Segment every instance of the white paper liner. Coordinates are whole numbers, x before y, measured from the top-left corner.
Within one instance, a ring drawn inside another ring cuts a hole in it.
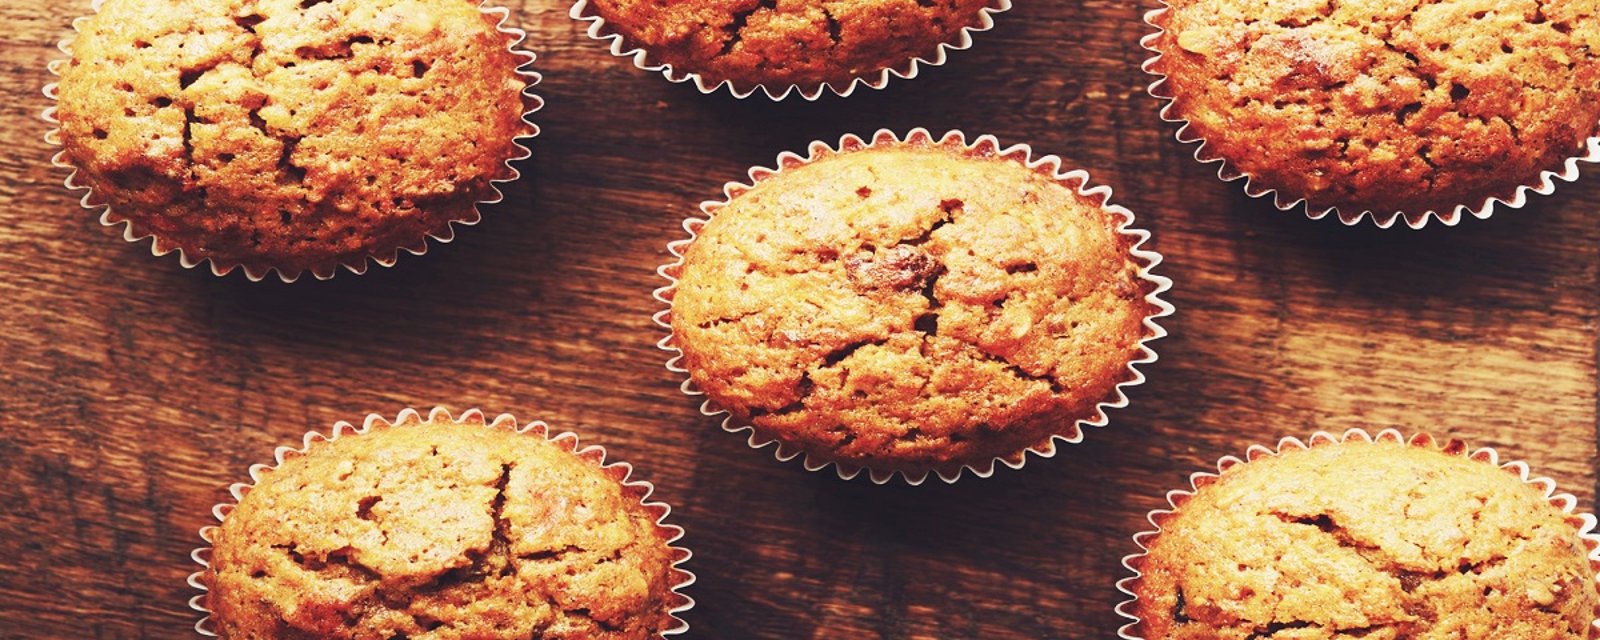
[[[490,180],[488,198],[475,202],[470,216],[448,221],[443,230],[417,239],[413,245],[398,247],[385,254],[367,256],[355,263],[341,263],[337,265],[357,275],[366,274],[371,263],[390,268],[397,262],[400,250],[419,256],[427,252],[429,239],[441,245],[453,241],[456,226],[473,226],[481,221],[480,205],[500,203],[504,196],[496,184],[512,182],[520,178],[520,172],[511,163],[531,157],[531,150],[521,142],[539,135],[539,127],[528,118],[543,107],[543,100],[532,91],[543,77],[531,68],[536,55],[517,47],[526,39],[526,31],[508,25],[510,9],[490,6],[485,0],[479,4],[479,11],[497,17],[496,31],[511,36],[506,48],[521,60],[514,72],[526,82],[523,91],[525,110],[520,118],[528,127],[527,132],[513,137],[514,153],[503,161],[510,173],[507,177]],[[257,269],[237,263],[220,263],[212,258],[195,259],[182,249],[165,242],[148,230],[136,229],[133,221],[116,214],[108,203],[97,201],[91,187],[76,182],[78,168],[67,161],[64,148],[51,157],[52,166],[71,171],[63,183],[68,189],[85,191],[79,203],[84,209],[101,212],[98,222],[107,227],[121,227],[124,241],[137,243],[149,239],[152,254],[159,257],[177,251],[179,263],[189,270],[205,262],[213,274],[221,278],[238,267],[249,281],[260,282],[274,271],[285,284],[295,282],[303,271],[287,273],[276,267]],[[39,115],[54,127],[44,135],[45,142],[56,147],[62,147],[60,125],[56,105],[51,105]],[[58,77],[72,55],[71,46],[76,34],[61,40],[56,47],[69,58],[54,60],[47,64],[51,74]],[[331,266],[324,269],[310,269],[317,280],[330,280],[339,270]],[[43,94],[53,102],[58,99],[58,82],[51,82],[44,87]],[[74,34],[79,33],[88,16],[73,19]],[[91,0],[91,10],[97,14],[105,0]]]
[[[232,484],[228,489],[234,501],[217,504],[211,511],[220,524],[243,497],[269,473],[292,458],[305,455],[314,446],[348,436],[359,436],[372,430],[419,424],[425,422],[484,426],[488,428],[507,429],[526,436],[542,438],[602,470],[624,487],[625,492],[635,495],[642,506],[655,517],[654,522],[675,557],[671,570],[676,580],[671,590],[673,600],[668,610],[672,616],[673,626],[660,632],[660,636],[678,635],[687,631],[688,623],[677,615],[693,608],[695,601],[682,591],[696,582],[696,575],[681,566],[693,557],[689,549],[675,545],[684,535],[683,528],[666,522],[671,513],[670,504],[649,500],[655,486],[647,481],[631,479],[633,467],[625,462],[606,463],[606,451],[598,445],[580,446],[579,437],[573,432],[551,433],[547,424],[541,421],[522,424],[511,414],[501,414],[489,420],[480,409],[469,409],[456,418],[445,408],[435,407],[425,419],[416,409],[406,408],[392,421],[378,414],[368,414],[359,428],[345,421],[335,422],[329,436],[313,430],[304,435],[300,448],[281,446],[274,451],[274,464],[253,464],[249,469],[250,481]],[[205,582],[218,525],[200,528],[199,535],[208,544],[191,552],[191,558],[203,568],[188,576],[187,583],[201,592],[189,600],[189,607],[203,616],[194,626],[201,636],[217,637],[210,620],[210,611],[205,604],[209,586]]]
[[[1190,475],[1190,489],[1169,491],[1166,495],[1170,508],[1151,510],[1146,519],[1155,528],[1133,535],[1133,540],[1140,550],[1124,557],[1121,564],[1133,575],[1119,580],[1115,585],[1127,598],[1115,607],[1121,617],[1132,621],[1120,627],[1117,635],[1124,640],[1146,640],[1134,632],[1141,619],[1133,611],[1138,599],[1135,589],[1143,575],[1140,570],[1148,550],[1148,542],[1161,534],[1163,522],[1172,517],[1179,508],[1200,489],[1218,480],[1228,469],[1267,457],[1278,456],[1287,450],[1339,445],[1353,440],[1366,443],[1383,442],[1435,449],[1501,468],[1539,490],[1550,504],[1566,514],[1569,521],[1579,521],[1578,534],[1590,551],[1587,556],[1592,571],[1596,574],[1590,585],[1600,584],[1600,534],[1596,533],[1597,519],[1590,513],[1575,513],[1578,500],[1569,493],[1556,493],[1556,482],[1550,478],[1532,476],[1528,465],[1521,461],[1500,462],[1500,454],[1489,446],[1472,450],[1462,440],[1450,439],[1441,446],[1430,433],[1418,433],[1408,438],[1396,429],[1385,429],[1374,435],[1360,428],[1353,428],[1338,436],[1318,430],[1306,442],[1292,436],[1281,439],[1275,448],[1258,445],[1249,446],[1243,459],[1230,455],[1222,457],[1216,464],[1217,472],[1197,472]],[[1591,623],[1588,638],[1600,638],[1600,618]]]
[[[1380,213],[1369,210],[1352,212],[1333,207],[1318,210],[1305,198],[1291,200],[1281,192],[1253,184],[1254,177],[1228,164],[1227,159],[1209,152],[1204,138],[1190,130],[1190,121],[1175,114],[1174,97],[1169,91],[1167,76],[1153,69],[1163,53],[1155,47],[1156,41],[1166,32],[1157,22],[1170,8],[1166,0],[1162,0],[1163,7],[1149,11],[1143,20],[1156,31],[1141,38],[1140,45],[1152,54],[1141,66],[1142,70],[1157,78],[1148,87],[1148,94],[1162,102],[1160,116],[1163,121],[1180,125],[1174,137],[1182,144],[1198,143],[1193,155],[1202,164],[1219,163],[1218,176],[1224,183],[1244,179],[1244,193],[1255,198],[1270,197],[1274,206],[1285,213],[1301,207],[1309,219],[1320,220],[1332,214],[1346,226],[1356,226],[1369,217],[1379,228],[1388,229],[1400,220],[1413,229],[1421,229],[1436,217],[1442,225],[1454,226],[1468,217],[1487,219],[1499,208],[1520,209],[1529,202],[1529,192],[1547,196],[1555,192],[1557,179],[1567,182],[1574,182],[1580,175],[1579,163],[1600,163],[1600,136],[1589,137],[1581,154],[1569,158],[1556,170],[1543,170],[1533,184],[1519,186],[1509,197],[1489,197],[1475,207],[1470,203],[1461,204],[1446,212],[1428,211],[1419,214],[1397,211]]]
[[[777,158],[777,168],[755,167],[748,170],[748,182],[728,182],[723,187],[724,199],[700,203],[703,218],[688,217],[682,225],[690,237],[670,242],[667,248],[675,260],[656,271],[669,283],[655,290],[654,297],[668,307],[652,316],[655,323],[669,333],[656,346],[672,354],[665,368],[686,378],[679,388],[688,396],[704,395],[681,364],[683,356],[671,327],[672,304],[687,247],[695,241],[701,228],[732,200],[782,170],[810,163],[824,156],[870,148],[880,144],[929,143],[1016,161],[1075,190],[1080,195],[1100,202],[1102,209],[1121,218],[1116,232],[1131,237],[1130,254],[1142,264],[1138,275],[1154,287],[1143,299],[1157,310],[1141,322],[1148,333],[1139,343],[1138,354],[1127,363],[1128,380],[1115,385],[1113,398],[1095,404],[1094,412],[1038,445],[976,465],[968,463],[953,470],[931,470],[945,483],[955,483],[965,471],[984,479],[994,474],[996,462],[1017,470],[1024,466],[1028,452],[1047,459],[1057,453],[1056,442],[1081,443],[1085,427],[1103,427],[1110,421],[1106,410],[1122,408],[1130,404],[1125,389],[1143,384],[1145,377],[1137,365],[1153,363],[1159,358],[1148,344],[1168,334],[1155,320],[1174,314],[1175,308],[1159,296],[1171,288],[1171,279],[1151,273],[1164,259],[1159,253],[1143,247],[1152,235],[1148,231],[1133,227],[1134,214],[1124,207],[1110,204],[1112,190],[1105,186],[1092,186],[1089,174],[1082,170],[1062,171],[1061,158],[1051,155],[1036,156],[1029,145],[1002,147],[996,137],[984,134],[969,143],[964,132],[954,129],[935,139],[926,128],[912,129],[903,140],[887,128],[876,131],[869,142],[853,134],[843,135],[835,146],[819,140],[808,144],[806,156],[784,151]],[[802,466],[813,473],[832,466],[839,478],[850,481],[866,469],[872,482],[882,486],[898,475],[912,486],[923,484],[930,472],[884,471],[817,456],[791,446],[751,424],[735,424],[732,414],[706,399],[699,410],[708,417],[723,415],[722,428],[729,433],[750,432],[746,443],[757,450],[776,443],[774,456],[785,463],[803,455]]]
[[[671,65],[654,61],[646,49],[626,42],[623,35],[612,30],[603,18],[591,8],[590,0],[577,0],[568,14],[573,19],[590,23],[585,33],[592,39],[608,43],[612,56],[631,58],[635,67],[645,71],[658,71],[668,80],[675,83],[692,82],[702,94],[711,94],[724,87],[736,98],[745,99],[759,91],[775,102],[794,94],[808,101],[817,101],[826,91],[841,97],[848,97],[860,87],[877,90],[885,88],[893,76],[908,80],[915,78],[923,67],[937,67],[946,64],[950,51],[969,49],[973,43],[972,34],[989,30],[994,26],[993,15],[1011,10],[1011,0],[991,0],[991,5],[980,10],[979,25],[963,28],[954,42],[939,43],[931,58],[919,56],[897,66],[883,69],[868,75],[854,78],[841,88],[831,83],[805,87],[794,84],[775,87],[762,84],[739,88],[730,79],[712,83],[699,74],[675,68]]]

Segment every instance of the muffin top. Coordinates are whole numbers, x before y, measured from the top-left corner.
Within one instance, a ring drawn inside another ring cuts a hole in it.
[[[1236,170],[1252,176],[1256,186],[1280,190],[1286,202],[1305,197],[1313,208],[1388,215],[1398,211],[1414,222],[1432,211],[1448,215],[1458,204],[1478,208],[1490,197],[1510,198],[1519,186],[1538,184],[1542,170],[1559,170],[1600,128],[1600,0],[1408,0],[1401,2],[1329,2],[1301,0],[1168,0],[1170,8],[1153,21],[1165,31],[1151,45],[1162,54],[1150,70],[1168,77],[1159,92],[1173,97],[1170,115],[1190,121],[1191,134],[1206,141],[1206,154],[1224,159]]]
[[[58,112],[66,160],[79,169],[78,178],[139,234],[155,234],[159,247],[179,248],[195,259],[211,258],[223,269],[243,264],[253,274],[275,267],[288,276],[307,270],[330,275],[338,264],[362,265],[368,256],[392,256],[397,248],[420,248],[428,235],[447,235],[449,221],[477,220],[474,203],[493,197],[492,181],[515,175],[503,162],[519,154],[512,138],[533,132],[523,120],[525,82],[515,71],[522,60],[509,50],[511,37],[496,30],[496,20],[466,0],[107,0],[82,26],[60,80]]]
[[[374,430],[312,445],[310,452],[269,471],[226,517],[215,537],[208,596],[212,619],[222,638],[323,638],[370,639],[545,638],[644,639],[670,628],[674,554],[653,515],[609,473],[536,435],[483,425],[424,422]]]
[[[1420,640],[1468,638],[1587,639],[1590,624],[1600,613],[1594,575],[1574,521],[1513,474],[1492,465],[1428,448],[1385,442],[1348,441],[1256,459],[1227,469],[1216,482],[1203,486],[1149,539],[1135,606],[1140,621],[1132,635],[1148,640],[1240,638],[1409,638]]]
[[[1154,288],[1131,253],[1131,236],[1116,231],[1123,218],[1058,181],[1014,160],[934,142],[882,143],[864,149],[824,155],[811,163],[785,168],[719,209],[686,251],[672,305],[673,339],[694,382],[735,419],[826,459],[887,471],[943,470],[1010,457],[1055,435],[1077,434],[1076,419],[1090,417],[1131,375],[1128,368],[1149,333],[1142,321],[1156,311],[1146,297]]]
[[[983,8],[991,7],[991,0],[695,0],[664,2],[657,0],[589,0],[594,10],[629,46],[646,49],[652,63],[671,64],[676,70],[699,74],[712,85],[729,80],[737,91],[764,85],[778,91],[791,84],[805,89],[829,83],[841,90],[853,80],[887,68],[903,70],[913,58],[932,59],[940,44],[956,44],[963,29],[981,25]]]

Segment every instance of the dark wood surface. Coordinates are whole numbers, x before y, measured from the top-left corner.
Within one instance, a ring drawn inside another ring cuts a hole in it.
[[[1020,3],[949,64],[881,91],[814,103],[706,96],[612,57],[554,2],[511,2],[514,23],[529,30],[547,104],[523,179],[454,243],[372,274],[282,285],[186,270],[101,226],[63,189],[43,137],[45,67],[84,1],[0,1],[0,500],[0,638],[190,638],[189,552],[227,485],[308,430],[410,406],[480,407],[573,430],[637,466],[688,532],[698,607],[686,615],[695,638],[1111,638],[1117,628],[1115,579],[1148,510],[1222,455],[1314,430],[1393,426],[1461,437],[1527,460],[1590,508],[1595,493],[1597,268],[1600,263],[1600,180],[1591,175],[1522,210],[1427,230],[1353,228],[1279,212],[1194,162],[1144,92],[1141,3],[1100,0]],[[996,134],[1087,169],[1151,229],[1179,311],[1131,407],[1058,456],[983,480],[882,487],[780,464],[704,419],[663,366],[650,294],[682,218],[750,167],[819,138],[917,126]]]

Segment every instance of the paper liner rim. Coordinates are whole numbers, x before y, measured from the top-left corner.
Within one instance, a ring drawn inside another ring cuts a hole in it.
[[[701,94],[711,95],[724,88],[736,99],[745,99],[759,92],[776,103],[796,94],[806,101],[815,102],[828,92],[842,98],[850,97],[859,87],[875,90],[885,89],[894,77],[910,81],[918,76],[922,67],[932,68],[946,65],[950,51],[960,51],[972,48],[974,41],[973,34],[991,30],[994,26],[994,16],[1012,9],[1012,0],[995,0],[980,10],[978,25],[962,27],[954,42],[940,42],[931,57],[919,55],[897,65],[852,78],[840,88],[830,81],[814,86],[803,86],[793,83],[776,87],[760,82],[740,89],[731,79],[710,83],[699,73],[680,70],[669,64],[652,61],[649,50],[641,46],[629,46],[621,33],[611,30],[603,17],[591,11],[591,0],[577,0],[568,13],[573,20],[590,23],[585,32],[590,39],[606,43],[611,56],[630,59],[636,68],[650,72],[658,72],[672,83],[692,83]]]
[[[1269,200],[1279,211],[1290,212],[1300,208],[1310,220],[1321,220],[1331,215],[1348,227],[1358,226],[1368,219],[1379,229],[1389,229],[1402,220],[1408,228],[1420,230],[1436,218],[1443,226],[1452,227],[1467,218],[1488,219],[1500,207],[1515,210],[1525,207],[1530,202],[1529,193],[1547,196],[1553,194],[1557,187],[1556,180],[1572,183],[1580,177],[1580,163],[1600,163],[1600,135],[1591,136],[1577,155],[1569,157],[1557,168],[1541,170],[1532,183],[1517,186],[1510,195],[1488,196],[1475,207],[1470,203],[1459,204],[1447,212],[1431,210],[1418,214],[1396,211],[1383,213],[1367,210],[1354,213],[1335,207],[1318,209],[1305,197],[1291,200],[1279,190],[1255,185],[1253,175],[1235,168],[1222,156],[1208,153],[1206,139],[1192,132],[1190,119],[1175,115],[1176,98],[1167,91],[1168,76],[1153,69],[1164,54],[1155,44],[1167,31],[1157,21],[1171,9],[1167,0],[1161,0],[1162,7],[1148,11],[1143,18],[1145,25],[1156,30],[1141,37],[1140,46],[1152,55],[1141,64],[1141,70],[1156,79],[1147,86],[1146,93],[1161,102],[1159,116],[1162,121],[1179,125],[1173,137],[1182,145],[1196,144],[1192,157],[1203,165],[1217,163],[1217,176],[1224,184],[1244,179],[1243,190],[1249,197]]]
[[[1142,299],[1155,309],[1140,322],[1147,332],[1125,366],[1128,378],[1114,386],[1111,398],[1096,402],[1092,413],[1039,443],[1010,455],[944,469],[932,468],[917,471],[872,469],[794,448],[751,424],[734,424],[733,415],[708,398],[700,405],[700,412],[707,417],[722,415],[721,428],[728,433],[749,432],[746,444],[756,450],[775,444],[774,457],[783,463],[799,458],[805,470],[816,472],[832,467],[840,480],[852,480],[864,470],[872,482],[882,486],[897,476],[913,487],[921,484],[933,474],[949,485],[968,472],[979,478],[991,477],[999,463],[1016,470],[1024,467],[1029,453],[1047,459],[1058,453],[1057,442],[1080,443],[1087,428],[1105,427],[1109,421],[1108,410],[1124,408],[1131,402],[1125,390],[1143,384],[1147,378],[1138,366],[1155,363],[1159,358],[1149,344],[1169,334],[1156,320],[1173,315],[1175,307],[1160,297],[1172,288],[1172,280],[1152,272],[1163,262],[1163,255],[1145,247],[1153,234],[1136,226],[1133,211],[1110,202],[1114,194],[1109,186],[1095,185],[1087,171],[1081,169],[1063,170],[1061,157],[1050,154],[1038,155],[1026,144],[1002,146],[995,136],[984,134],[972,139],[956,128],[936,138],[926,128],[916,127],[902,138],[889,129],[880,129],[867,138],[845,133],[834,146],[819,139],[808,144],[805,157],[788,150],[777,155],[776,168],[757,166],[748,170],[748,182],[728,182],[723,187],[723,199],[701,202],[700,217],[688,217],[682,224],[689,237],[670,242],[666,247],[675,259],[656,270],[669,283],[655,290],[653,297],[667,307],[651,316],[654,323],[668,333],[656,346],[671,354],[665,368],[684,377],[679,389],[689,397],[705,395],[680,364],[684,353],[675,346],[671,322],[672,300],[678,283],[677,274],[684,264],[685,249],[698,238],[699,229],[735,197],[788,167],[815,162],[819,157],[886,144],[924,143],[942,146],[956,146],[967,152],[989,150],[994,157],[1017,161],[1071,189],[1078,195],[1100,203],[1100,208],[1118,218],[1117,236],[1130,239],[1129,254],[1141,263],[1138,276],[1154,288]]]
[[[573,431],[554,432],[544,421],[520,422],[513,414],[503,413],[490,418],[482,410],[475,408],[462,411],[457,418],[445,407],[433,407],[425,416],[415,408],[406,407],[392,421],[381,414],[369,413],[358,427],[346,421],[337,421],[326,434],[315,429],[302,436],[300,447],[280,446],[274,450],[272,464],[255,464],[248,468],[249,482],[238,482],[227,487],[232,501],[215,504],[211,511],[217,523],[202,527],[198,534],[207,545],[192,550],[189,557],[202,568],[188,575],[187,584],[201,593],[190,598],[188,608],[203,615],[193,628],[201,636],[218,637],[210,627],[210,611],[205,604],[209,588],[206,581],[215,533],[239,500],[259,483],[264,474],[272,472],[290,458],[306,455],[312,447],[347,436],[359,436],[376,430],[429,422],[512,430],[515,434],[540,437],[605,472],[620,470],[616,480],[624,489],[637,495],[640,504],[655,517],[654,523],[675,559],[669,568],[675,580],[668,610],[674,625],[657,633],[659,638],[686,633],[690,625],[679,615],[695,607],[694,599],[682,591],[696,582],[696,575],[682,566],[694,557],[688,548],[676,545],[685,535],[684,527],[666,522],[673,511],[670,504],[650,499],[655,490],[654,483],[634,478],[634,467],[629,463],[620,461],[606,462],[607,452],[601,445],[583,445],[579,436]]]
[[[521,92],[525,108],[519,119],[526,127],[523,132],[512,137],[512,154],[501,162],[509,172],[503,177],[490,179],[484,199],[474,202],[470,215],[448,220],[442,230],[429,233],[409,244],[382,253],[365,255],[355,262],[342,261],[323,267],[305,268],[289,273],[274,265],[258,269],[233,261],[220,261],[210,256],[198,259],[190,257],[182,247],[166,245],[155,232],[136,228],[134,220],[115,214],[109,202],[96,202],[93,187],[75,183],[80,169],[66,160],[57,113],[58,81],[52,81],[43,87],[43,93],[53,103],[38,115],[52,127],[44,136],[46,143],[59,149],[50,158],[51,166],[70,172],[62,183],[70,192],[83,191],[79,204],[83,209],[99,213],[98,220],[101,226],[122,229],[121,237],[127,242],[137,244],[149,239],[152,256],[160,257],[176,252],[182,268],[193,269],[205,263],[214,276],[225,277],[237,267],[250,282],[261,282],[274,272],[283,283],[293,283],[308,271],[316,280],[330,280],[342,269],[357,275],[365,275],[373,263],[386,269],[397,264],[401,251],[418,256],[425,255],[430,243],[447,244],[455,239],[457,227],[472,227],[482,221],[481,205],[496,204],[505,199],[499,185],[519,180],[522,174],[512,163],[530,158],[533,152],[523,142],[539,135],[541,129],[529,118],[545,106],[543,98],[532,92],[543,76],[532,68],[537,56],[530,51],[518,47],[527,40],[527,31],[509,25],[510,9],[481,0],[478,9],[481,13],[499,16],[495,31],[510,37],[506,49],[521,60],[513,72],[526,82]],[[60,77],[60,68],[71,61],[71,45],[79,33],[81,24],[91,16],[85,15],[72,20],[73,33],[58,41],[57,48],[69,57],[49,61],[47,68],[52,75]],[[91,0],[91,11],[97,13],[105,0]]]
[[[1133,534],[1132,540],[1139,550],[1122,557],[1121,564],[1130,575],[1119,579],[1115,586],[1126,598],[1115,605],[1115,612],[1127,622],[1118,628],[1117,636],[1123,640],[1147,640],[1135,633],[1135,627],[1143,621],[1134,611],[1138,598],[1135,588],[1143,576],[1140,567],[1149,550],[1147,542],[1162,534],[1160,522],[1173,514],[1203,486],[1219,479],[1229,468],[1248,464],[1264,457],[1277,457],[1289,450],[1303,450],[1321,446],[1335,446],[1354,441],[1371,444],[1387,442],[1406,446],[1428,448],[1490,465],[1514,474],[1525,484],[1538,488],[1547,502],[1558,509],[1570,521],[1576,519],[1582,523],[1577,532],[1588,548],[1587,558],[1592,573],[1589,586],[1600,589],[1600,534],[1594,514],[1577,511],[1578,500],[1574,495],[1558,491],[1556,482],[1549,477],[1532,475],[1531,467],[1523,460],[1502,461],[1500,453],[1491,447],[1472,448],[1462,439],[1450,438],[1441,443],[1430,433],[1421,430],[1408,437],[1396,428],[1386,428],[1374,434],[1362,428],[1351,428],[1339,435],[1320,430],[1303,440],[1297,437],[1284,437],[1272,448],[1255,443],[1248,447],[1243,458],[1231,454],[1221,457],[1215,465],[1216,470],[1190,473],[1187,489],[1176,489],[1166,493],[1167,507],[1154,509],[1145,514],[1151,528]],[[1600,638],[1600,611],[1589,627],[1588,639]]]

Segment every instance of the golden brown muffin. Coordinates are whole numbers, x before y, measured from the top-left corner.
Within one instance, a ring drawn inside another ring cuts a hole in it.
[[[225,518],[214,538],[207,602],[213,625],[222,639],[340,638],[349,640],[503,638],[648,639],[671,627],[677,577],[667,533],[633,490],[620,484],[615,475],[534,434],[519,434],[509,428],[436,419],[386,427],[313,445],[308,453],[267,472]]]
[[[1370,640],[1518,639],[1523,640],[1584,639],[1600,611],[1600,598],[1576,517],[1564,514],[1535,489],[1503,469],[1431,447],[1349,440],[1308,449],[1293,449],[1227,469],[1216,482],[1199,488],[1148,542],[1136,592],[1134,636],[1148,640],[1203,639],[1207,640],[1364,638]]]
[[[701,75],[709,87],[729,80],[736,91],[745,91],[762,84],[778,92],[792,84],[806,90],[827,83],[842,91],[852,81],[888,69],[905,70],[912,58],[933,59],[940,44],[956,44],[963,29],[981,26],[984,8],[998,9],[993,0],[590,0],[593,14],[600,16],[628,47],[647,50],[650,64],[669,64],[677,70]]]
[[[1129,367],[1152,332],[1143,322],[1158,310],[1146,297],[1155,287],[1131,252],[1132,237],[1116,230],[1122,218],[1045,173],[990,153],[971,152],[954,143],[884,141],[874,147],[828,155],[763,180],[716,212],[685,253],[670,313],[673,340],[693,381],[739,425],[747,424],[819,459],[919,478],[927,472],[987,467],[994,458],[1019,459],[1024,449],[1078,433],[1077,420],[1090,418],[1132,376]]]
[[[504,163],[520,153],[512,139],[534,131],[523,119],[525,82],[515,71],[523,59],[510,51],[511,37],[496,30],[496,20],[467,0],[108,0],[82,27],[60,81],[58,112],[66,161],[79,169],[77,180],[110,206],[113,217],[130,219],[136,235],[154,234],[159,248],[178,248],[195,261],[209,258],[224,271],[240,264],[256,275],[275,267],[288,278],[307,270],[326,276],[342,264],[364,269],[367,257],[392,257],[399,248],[421,249],[429,235],[448,237],[450,221],[476,221],[475,203],[495,196],[491,182],[515,176]]]
[[[1489,198],[1510,199],[1520,185],[1539,185],[1541,171],[1560,170],[1565,160],[1581,154],[1586,139],[1600,132],[1600,0],[1406,0],[1402,2],[1343,2],[1259,0],[1168,0],[1170,8],[1152,20],[1163,31],[1150,45],[1162,55],[1149,69],[1167,78],[1155,93],[1173,98],[1169,116],[1190,121],[1190,134],[1205,141],[1205,153],[1252,177],[1255,186],[1279,190],[1287,203],[1305,197],[1314,212],[1336,207],[1347,213],[1374,212],[1383,220],[1398,211],[1415,224],[1430,211],[1450,215],[1459,204],[1478,209]]]

